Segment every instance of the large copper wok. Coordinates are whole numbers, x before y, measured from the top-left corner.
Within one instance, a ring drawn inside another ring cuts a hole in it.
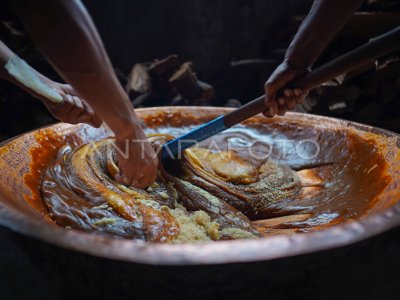
[[[351,133],[368,141],[373,144],[373,151],[386,162],[385,175],[389,182],[374,197],[374,204],[361,216],[355,219],[307,233],[274,236],[263,239],[226,241],[201,244],[170,245],[166,244],[153,244],[144,242],[119,239],[71,230],[66,230],[47,221],[46,213],[40,209],[40,205],[29,200],[38,191],[30,180],[32,174],[39,170],[32,168],[32,150],[38,147],[38,133],[45,137],[48,132],[54,132],[59,135],[78,135],[84,142],[110,135],[106,129],[93,129],[85,125],[74,126],[61,123],[22,135],[4,143],[0,149],[0,224],[18,232],[61,247],[93,255],[107,258],[140,263],[174,265],[207,264],[220,264],[238,262],[262,261],[308,253],[334,248],[357,242],[388,230],[400,224],[400,136],[381,129],[352,122],[325,117],[295,113],[289,113],[283,117],[266,121],[263,117],[259,116],[252,119],[249,124],[259,122],[270,122],[278,133],[284,130],[300,138],[303,133],[301,129],[314,128],[327,133],[334,131],[346,136]],[[216,117],[231,110],[226,108],[192,107],[163,107],[159,108],[138,109],[137,113],[149,127],[165,126],[165,119],[161,120],[158,116],[174,116],[173,126],[197,124]],[[316,159],[323,158],[328,147],[323,147]],[[368,157],[362,161],[368,162]],[[360,166],[369,170],[367,166]]]

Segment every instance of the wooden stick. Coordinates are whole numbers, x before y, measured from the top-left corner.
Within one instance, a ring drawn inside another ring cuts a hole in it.
[[[318,68],[304,76],[293,81],[287,88],[295,88],[312,89],[337,76],[354,69],[368,61],[370,61],[394,51],[400,49],[400,25],[394,29],[384,34],[373,39],[368,43],[353,50]],[[265,102],[265,96],[263,95],[228,114],[224,116],[224,123],[227,128],[231,127],[267,109]]]
[[[279,234],[285,235],[294,234],[298,232],[298,229],[294,229],[294,228],[292,229],[268,229],[260,232],[261,236],[264,238],[276,235],[281,235]]]
[[[291,215],[279,217],[254,221],[253,220],[252,224],[259,227],[275,227],[275,226],[287,223],[294,222],[299,222],[304,221],[311,217],[311,214],[297,214],[295,215]]]
[[[288,88],[298,88],[311,89],[327,81],[355,68],[364,63],[391,52],[400,49],[400,26],[391,31],[372,40],[368,43],[320,67],[308,74],[292,82]],[[161,154],[162,160],[179,157],[180,152],[198,143],[239,123],[266,110],[265,98],[264,95],[223,116],[217,118],[164,145]]]

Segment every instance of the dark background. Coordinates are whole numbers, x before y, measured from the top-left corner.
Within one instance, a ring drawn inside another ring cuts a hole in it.
[[[172,54],[178,54],[182,62],[192,61],[198,78],[209,83],[215,88],[216,97],[206,105],[225,106],[231,98],[236,100],[234,105],[242,104],[260,95],[263,89],[263,84],[274,69],[282,60],[285,51],[303,18],[308,13],[312,0],[253,0],[249,1],[239,0],[170,0],[104,1],[85,0],[85,5],[94,19],[121,83],[125,86],[127,77],[135,63],[146,62]],[[300,111],[332,116],[362,122],[400,132],[399,100],[400,82],[400,66],[398,52],[381,60],[380,64],[387,67],[378,70],[373,66],[352,75],[344,82],[333,82],[333,87],[322,88],[312,93],[304,106],[298,107]],[[366,42],[371,38],[400,24],[400,6],[397,0],[368,0],[325,52],[317,64],[329,60]],[[0,81],[0,141],[55,121],[41,103],[7,82]],[[7,1],[0,0],[0,38],[19,55],[41,72],[55,80],[61,80],[33,45]],[[145,103],[141,106],[170,105],[170,99],[162,99],[155,103]]]

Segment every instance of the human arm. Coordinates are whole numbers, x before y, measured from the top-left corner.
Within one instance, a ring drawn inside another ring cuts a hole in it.
[[[87,123],[95,127],[101,126],[101,121],[94,113],[91,107],[82,99],[81,100],[70,85],[55,82],[44,76],[32,68],[19,58],[0,40],[0,77],[20,87],[32,96],[41,100],[55,118],[61,121],[73,124],[82,123]],[[20,76],[15,76],[16,72]]]
[[[120,85],[113,70],[112,66],[97,31],[92,21],[82,3],[74,0],[39,0],[35,1],[21,0],[12,0],[11,2],[22,20],[31,38],[57,71],[89,104],[100,118],[107,123],[116,136],[116,144],[122,152],[117,151],[117,157],[120,173],[115,177],[119,182],[138,187],[144,187],[154,182],[157,170],[157,158],[151,146],[147,140],[145,134],[126,94]]]
[[[284,61],[279,65],[269,78],[264,87],[266,98],[266,104],[269,109],[263,113],[269,117],[277,114],[282,115],[289,109],[293,109],[298,104],[302,103],[308,91],[299,88],[293,89],[285,89],[281,95],[277,95],[278,91],[295,78],[307,72],[307,69],[311,67],[334,37],[343,27],[354,12],[360,7],[364,0],[315,0],[309,13],[299,28],[285,55]]]

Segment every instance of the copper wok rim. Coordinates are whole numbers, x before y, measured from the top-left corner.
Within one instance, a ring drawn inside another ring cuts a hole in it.
[[[140,241],[134,241],[112,238],[92,233],[86,233],[75,230],[68,230],[49,224],[42,220],[34,218],[27,218],[24,214],[12,207],[5,204],[4,197],[0,193],[0,224],[14,231],[65,249],[71,250],[99,257],[135,263],[158,265],[209,265],[265,261],[311,253],[341,247],[361,241],[377,235],[400,225],[400,201],[388,208],[378,213],[373,213],[358,220],[324,229],[319,231],[302,234],[272,236],[266,239],[223,241],[200,244],[184,244],[180,245],[164,244],[153,244]],[[399,145],[400,135],[386,130],[350,121],[315,115],[290,112],[285,117],[305,120],[319,120],[326,124],[345,126],[359,130],[397,138],[397,146]],[[153,108],[136,109],[139,112],[165,111],[188,110],[204,110],[225,113],[232,110],[228,108],[206,107],[157,107]],[[1,143],[0,147],[17,138],[18,136]]]

